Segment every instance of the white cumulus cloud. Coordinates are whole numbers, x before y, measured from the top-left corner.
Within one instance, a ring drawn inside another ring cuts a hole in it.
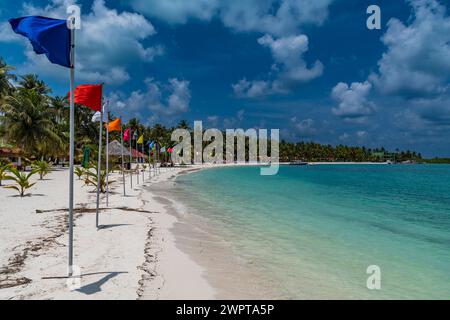
[[[215,18],[220,18],[224,25],[238,31],[247,32],[252,31],[257,32],[268,33],[279,36],[296,33],[299,27],[306,24],[311,24],[320,25],[326,18],[328,14],[328,7],[333,0],[247,0],[243,1],[239,0],[159,0],[131,0],[131,4],[133,8],[145,14],[162,20],[169,23],[174,24],[186,23],[190,19],[196,19],[204,21],[209,21]]]
[[[381,39],[387,50],[378,63],[380,72],[371,75],[370,79],[382,93],[415,97],[442,93],[447,88],[450,72],[450,18],[446,13],[446,7],[435,0],[408,0],[414,10],[407,24],[395,18],[391,19],[388,23],[388,29]]]
[[[76,57],[77,77],[78,81],[101,82],[112,84],[121,84],[130,78],[127,69],[129,65],[136,61],[151,62],[157,56],[163,54],[163,48],[159,46],[147,47],[143,45],[142,41],[154,35],[156,31],[150,21],[140,14],[128,12],[122,12],[106,7],[104,0],[94,0],[91,11],[81,17],[82,24],[81,29],[76,31]],[[22,73],[37,73],[61,79],[66,77],[59,67],[51,64],[42,56],[38,56],[33,53],[31,45],[26,44],[27,49],[26,53],[27,61],[17,69]],[[41,15],[56,18],[67,18],[66,7],[72,4],[77,4],[76,0],[54,0],[45,7],[39,7],[29,3],[23,4],[23,15]],[[0,41],[12,41],[11,32],[1,31],[0,36]]]
[[[372,87],[371,83],[367,81],[363,83],[355,82],[350,85],[342,82],[338,83],[333,89],[331,95],[334,100],[338,102],[338,107],[331,109],[335,115],[348,120],[362,120],[373,113],[375,108],[374,103],[368,100],[368,97]]]
[[[312,66],[308,66],[302,55],[308,51],[308,37],[304,35],[288,36],[274,39],[271,35],[267,34],[257,40],[259,44],[270,49],[272,55],[275,62],[272,69],[275,74],[274,79],[248,81],[245,77],[237,83],[232,85],[234,92],[237,97],[255,98],[273,94],[286,93],[300,84],[310,81],[322,75],[324,69],[323,64],[319,61],[314,62]]]
[[[145,79],[145,90],[136,90],[127,96],[119,92],[112,93],[108,98],[113,109],[118,113],[127,117],[133,117],[147,110],[151,111],[152,115],[149,120],[153,123],[161,121],[162,122],[175,119],[189,111],[189,106],[191,98],[191,92],[189,86],[189,81],[173,78],[169,79],[167,83],[161,83],[152,78]]]

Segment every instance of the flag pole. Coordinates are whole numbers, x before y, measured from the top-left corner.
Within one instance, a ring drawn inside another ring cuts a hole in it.
[[[124,149],[123,133],[122,122],[122,118],[121,120],[121,151],[122,169],[123,184],[123,188],[124,196],[126,196],[125,178],[124,158],[124,154],[123,147]]]
[[[70,75],[70,120],[70,157],[69,161],[70,165],[69,174],[69,240],[68,275],[70,278],[73,274],[73,217],[74,195],[74,142],[75,144],[74,133],[75,128],[74,121],[75,116],[74,107],[74,92],[75,70],[75,18],[72,18],[72,28],[70,32],[71,34],[71,45],[70,58],[71,62]]]
[[[131,190],[133,187],[133,181],[132,164],[132,132],[130,127],[129,145],[130,157],[129,155],[130,163],[130,174]]]
[[[102,106],[100,122],[99,137],[99,146],[98,157],[98,161],[97,176],[98,174],[97,181],[97,189],[96,208],[96,227],[98,230],[99,226],[99,214],[100,198],[100,194],[101,174],[101,164],[102,144],[103,124],[103,108]]]
[[[150,181],[152,178],[152,160],[151,149],[149,145],[148,147],[148,173],[150,177]]]
[[[142,156],[143,154],[142,161],[143,165],[145,164],[145,155],[144,144],[144,140],[142,143]],[[142,173],[143,183],[145,182],[145,171],[143,166]]]
[[[139,132],[138,135],[136,137],[136,158],[137,168],[136,166],[137,170],[137,184],[139,184],[139,156],[138,151],[139,153],[138,144],[138,140]]]
[[[109,207],[109,111],[108,114],[108,119],[107,117],[108,124],[108,128],[106,131],[106,207]]]

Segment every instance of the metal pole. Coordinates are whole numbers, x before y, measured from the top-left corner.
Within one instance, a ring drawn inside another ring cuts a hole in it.
[[[122,168],[123,184],[123,188],[124,196],[126,196],[125,180],[125,176],[124,159],[124,150],[123,152],[124,145],[123,136],[122,121],[121,124],[121,150]]]
[[[98,158],[98,162],[97,175],[98,173],[97,182],[97,190],[96,209],[96,226],[98,229],[99,225],[99,212],[100,198],[101,168],[101,161],[102,147],[103,117],[103,109],[102,107],[101,114],[100,124],[99,135],[99,143]]]
[[[106,173],[105,171],[106,177],[106,207],[109,207],[109,112],[108,115],[108,128],[106,131]]]
[[[74,195],[74,156],[75,150],[74,146],[75,140],[75,127],[74,123],[75,119],[74,104],[74,97],[75,67],[75,27],[71,31],[71,58],[70,81],[70,90],[71,94],[70,105],[70,157],[69,161],[70,165],[69,174],[69,240],[68,275],[70,278],[73,274],[73,217]],[[72,23],[73,28],[75,23],[75,22],[73,18]]]
[[[129,155],[130,163],[130,176],[131,188],[133,188],[133,181],[132,164],[132,132],[130,128],[129,146],[130,156]]]
[[[149,174],[150,180],[152,176],[151,173],[151,150],[149,146],[149,159],[148,157],[149,165]]]
[[[139,156],[138,151],[139,153],[138,144],[138,134],[136,137],[136,158],[137,168],[136,166],[137,172],[136,170],[137,176],[137,184],[139,184]]]
[[[143,154],[142,161],[143,165],[145,164],[145,157],[144,142],[142,144],[142,156]],[[143,182],[144,184],[145,178],[145,171],[143,166],[142,173]]]

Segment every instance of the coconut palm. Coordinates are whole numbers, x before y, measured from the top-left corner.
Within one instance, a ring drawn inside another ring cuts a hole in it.
[[[83,175],[84,175],[86,170],[82,167],[81,166],[77,166],[76,168],[75,166],[74,172],[76,176],[77,176],[80,181]]]
[[[50,93],[52,91],[44,81],[40,80],[39,79],[37,75],[32,74],[28,74],[23,76],[22,76],[20,80],[19,79],[19,84],[23,89],[30,90],[34,90],[41,95],[46,95]]]
[[[44,180],[43,179],[47,174],[51,172],[51,164],[46,161],[35,161],[33,164],[36,173],[39,173],[40,177],[40,180]]]
[[[186,120],[182,120],[178,123],[177,128],[181,129],[190,130],[190,128],[188,122]]]
[[[97,168],[93,165],[89,170],[85,170],[86,177],[85,184],[88,185],[92,185],[96,187],[97,187],[98,183],[98,179]],[[102,193],[106,193],[106,184],[107,186],[106,179],[106,170],[100,170],[101,174],[100,175],[100,192]],[[108,180],[108,185],[112,184],[115,181]]]
[[[11,81],[16,79],[17,78],[13,75],[9,73],[9,72],[14,69],[14,67],[7,65],[1,57],[0,60],[0,97],[3,95],[10,93],[13,87],[11,83]]]
[[[54,125],[51,119],[51,112],[40,94],[34,90],[23,90],[5,98],[5,102],[0,109],[3,113],[0,118],[4,128],[6,139],[9,143],[20,147],[24,153],[29,154],[39,153],[43,151],[62,145],[62,140],[54,130]]]
[[[4,187],[4,188],[13,189],[18,191],[20,195],[20,197],[24,197],[25,191],[35,185],[35,183],[30,183],[30,178],[37,172],[33,170],[32,171],[28,173],[22,172],[15,168],[10,168],[9,173],[10,171],[10,174],[6,176],[6,179],[14,181],[17,185],[9,185]]]
[[[11,168],[11,164],[0,164],[0,186],[2,186],[2,181],[5,180],[6,180],[7,175],[7,171]]]

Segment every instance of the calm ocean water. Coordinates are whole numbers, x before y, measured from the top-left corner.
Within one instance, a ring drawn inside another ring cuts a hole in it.
[[[176,189],[186,206],[212,223],[223,232],[222,236],[231,243],[234,253],[252,262],[262,270],[262,274],[278,282],[283,295],[292,298],[401,299],[428,298],[449,299],[450,292],[450,165],[320,165],[300,167],[283,166],[277,176],[260,176],[257,167],[242,167],[211,169],[179,177]],[[366,271],[371,264],[381,267],[381,290],[367,290],[366,281],[369,276]]]

